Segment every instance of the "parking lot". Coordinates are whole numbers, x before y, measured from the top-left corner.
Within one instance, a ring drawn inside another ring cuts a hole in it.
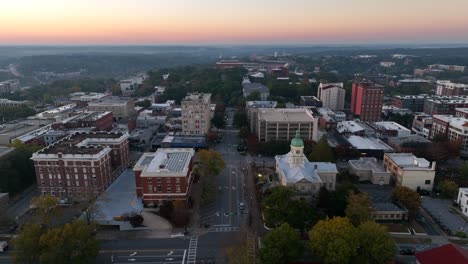
[[[468,234],[468,222],[454,211],[452,208],[452,201],[450,200],[437,199],[426,196],[423,196],[422,201],[422,206],[431,216],[439,225],[444,231],[449,232],[453,235],[458,231],[463,231]]]

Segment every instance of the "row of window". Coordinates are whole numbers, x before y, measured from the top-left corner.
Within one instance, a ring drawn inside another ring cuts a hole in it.
[[[65,186],[71,186],[80,187],[80,181],[76,180],[76,181],[67,180]],[[84,181],[84,187],[88,187],[90,183],[88,181]],[[95,179],[93,179],[92,184],[93,186],[97,186],[97,183]],[[49,182],[49,185],[47,186],[55,186],[54,182]],[[58,181],[57,187],[58,186],[62,186],[62,181]],[[44,181],[41,181],[41,185],[43,186],[45,185]]]

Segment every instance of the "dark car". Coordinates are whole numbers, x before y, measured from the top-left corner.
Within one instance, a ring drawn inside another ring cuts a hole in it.
[[[400,252],[401,255],[414,255],[416,253],[414,249],[410,248],[403,248],[405,249],[401,249]]]

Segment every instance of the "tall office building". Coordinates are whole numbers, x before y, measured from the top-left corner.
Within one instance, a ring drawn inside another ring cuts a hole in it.
[[[332,110],[343,110],[345,102],[345,91],[343,88],[343,83],[320,83],[318,89],[317,97],[322,101],[322,105]]]
[[[384,91],[384,87],[382,86],[366,80],[357,80],[352,85],[351,108],[353,114],[359,116],[362,121],[371,122],[375,122],[381,120],[381,115],[383,103]]]
[[[183,134],[188,135],[205,135],[210,131],[211,111],[211,94],[207,93],[190,93],[181,101],[182,111],[182,130]]]

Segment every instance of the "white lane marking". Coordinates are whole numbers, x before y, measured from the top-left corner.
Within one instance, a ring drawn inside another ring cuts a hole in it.
[[[171,251],[166,255],[168,256],[172,255],[174,252],[175,251]]]
[[[184,255],[183,256],[182,263],[180,264],[185,264],[185,259],[187,250],[184,250]]]
[[[138,254],[138,252],[137,253],[136,251],[132,253],[128,256],[134,256]]]

